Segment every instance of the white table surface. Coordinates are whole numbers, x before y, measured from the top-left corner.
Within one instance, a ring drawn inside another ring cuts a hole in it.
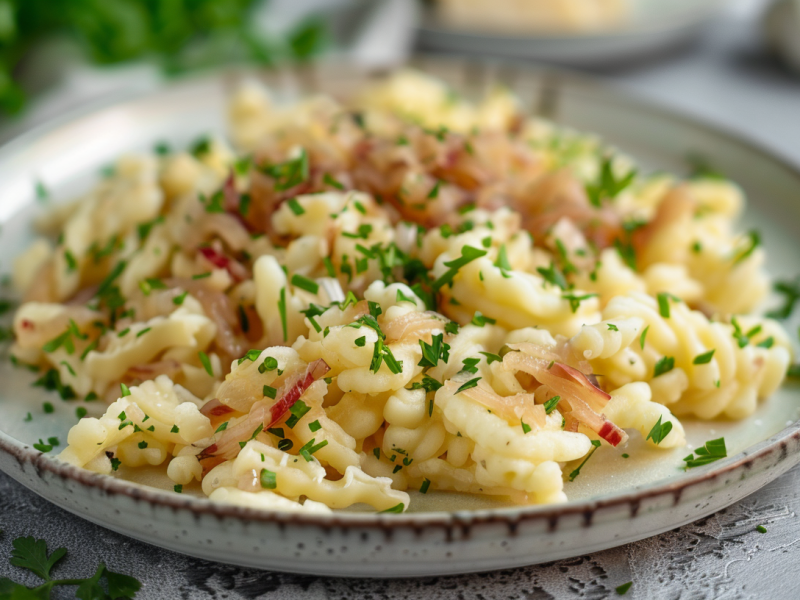
[[[725,511],[674,531],[608,551],[539,566],[478,575],[398,581],[345,580],[269,573],[200,561],[140,543],[88,523],[44,501],[1,474],[0,478],[0,575],[24,582],[24,572],[7,564],[12,538],[28,534],[46,539],[51,548],[64,545],[70,552],[59,571],[67,576],[90,575],[101,559],[113,569],[136,576],[145,584],[137,598],[238,599],[423,599],[427,600],[492,599],[544,600],[554,598],[600,599],[615,596],[614,587],[632,580],[633,585],[625,598],[646,599],[787,599],[800,597],[800,519],[800,467]],[[603,78],[660,103],[703,118],[752,138],[800,164],[800,78],[794,78],[770,61],[761,50],[752,17],[758,0],[744,0],[728,19],[718,24],[701,43],[661,62],[619,72],[601,74]],[[754,529],[761,524],[769,530],[763,535]]]

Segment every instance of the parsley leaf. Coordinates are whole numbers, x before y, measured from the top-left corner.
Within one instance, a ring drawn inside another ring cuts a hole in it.
[[[673,428],[672,421],[662,424],[662,417],[660,416],[658,420],[651,430],[646,438],[646,440],[652,439],[657,446],[662,441],[663,441]]]
[[[655,364],[654,371],[654,377],[657,377],[666,373],[670,371],[674,368],[675,359],[672,357],[664,356]]]
[[[432,284],[432,288],[435,293],[437,291],[446,284],[452,283],[453,279],[460,269],[462,267],[478,258],[485,256],[488,252],[466,245],[461,248],[461,257],[443,264],[450,268]]]
[[[609,156],[605,156],[602,161],[599,177],[597,181],[586,185],[585,189],[590,202],[594,206],[599,208],[604,199],[613,199],[627,187],[632,183],[637,173],[635,169],[630,171],[618,180],[613,169],[613,158]]]
[[[685,469],[692,468],[705,465],[723,458],[727,457],[727,451],[724,438],[725,437],[709,441],[682,460],[686,462]]]

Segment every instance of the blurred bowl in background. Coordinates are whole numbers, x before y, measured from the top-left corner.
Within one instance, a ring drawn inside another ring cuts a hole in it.
[[[778,0],[771,5],[764,15],[764,31],[768,44],[787,66],[800,74],[800,0]]]
[[[698,37],[728,4],[729,0],[539,0],[534,3],[529,0],[437,0],[426,5],[418,32],[419,46],[425,50],[452,53],[463,53],[533,60],[580,67],[604,67],[647,60],[687,44]]]

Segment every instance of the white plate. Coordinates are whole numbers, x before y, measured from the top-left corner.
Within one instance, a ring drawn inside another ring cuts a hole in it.
[[[433,7],[426,10],[418,31],[420,45],[423,49],[448,52],[468,53],[481,56],[502,56],[556,63],[573,66],[616,66],[622,61],[639,61],[686,44],[703,32],[712,20],[719,15],[727,0],[633,0],[633,14],[630,22],[613,29],[593,32],[555,33],[533,32],[529,35],[460,29],[454,28],[438,18]]]
[[[5,360],[0,368],[0,468],[39,494],[75,514],[116,531],[189,555],[242,565],[315,574],[376,577],[445,574],[519,566],[596,551],[646,537],[705,516],[758,489],[800,461],[799,393],[796,387],[784,387],[745,422],[686,423],[689,442],[695,446],[724,434],[731,458],[686,472],[679,470],[686,448],[668,452],[647,449],[635,432],[627,449],[630,460],[602,448],[576,481],[565,486],[571,500],[566,505],[518,508],[455,494],[414,495],[412,514],[386,515],[341,512],[331,516],[277,514],[214,504],[203,498],[174,494],[165,478],[144,470],[138,484],[77,469],[32,449],[28,444],[55,435],[65,442],[68,429],[75,421],[76,402],[63,402],[29,385],[35,376],[11,368]],[[684,170],[686,153],[702,153],[720,170],[734,175],[751,198],[746,227],[761,228],[774,275],[793,275],[800,246],[795,226],[800,220],[800,173],[793,167],[750,144],[693,121],[661,111],[612,90],[554,71],[533,71],[504,67],[500,69],[474,63],[425,61],[421,66],[470,96],[500,81],[513,87],[525,103],[568,125],[600,134],[653,169]],[[224,132],[223,116],[227,93],[241,76],[230,74],[190,81],[37,129],[0,150],[0,249],[4,264],[30,240],[29,221],[43,208],[34,200],[34,181],[41,180],[61,201],[88,187],[104,164],[126,151],[147,149],[162,139],[181,146],[208,132]],[[367,78],[360,72],[326,65],[315,71],[271,75],[267,81],[287,100],[304,91],[323,89],[342,95],[358,90]],[[55,414],[44,415],[40,406],[46,399],[57,405]],[[35,416],[31,422],[22,421],[29,410]]]

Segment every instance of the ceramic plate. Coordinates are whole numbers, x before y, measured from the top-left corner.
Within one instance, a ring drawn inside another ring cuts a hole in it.
[[[614,66],[621,61],[638,61],[686,44],[704,31],[707,26],[721,11],[727,0],[632,0],[633,14],[630,22],[613,29],[595,32],[551,33],[538,32],[525,35],[457,29],[441,21],[437,16],[434,7],[425,11],[418,33],[421,46],[426,49],[449,52],[466,52],[481,56],[492,55],[536,60],[575,66]]]
[[[0,468],[42,496],[81,517],[127,535],[186,554],[241,565],[324,575],[381,577],[444,574],[513,567],[587,553],[647,537],[703,517],[755,491],[800,461],[799,389],[787,386],[761,405],[754,417],[744,422],[685,422],[691,446],[725,435],[730,458],[686,472],[679,468],[687,450],[664,451],[647,449],[636,432],[630,437],[628,461],[604,447],[577,481],[565,485],[570,502],[565,505],[521,508],[456,494],[415,495],[411,514],[395,515],[338,512],[332,516],[278,514],[211,503],[203,498],[173,493],[168,480],[144,469],[135,483],[66,466],[29,446],[39,438],[58,436],[62,441],[75,420],[75,402],[63,402],[30,385],[35,376],[0,360]],[[657,109],[597,84],[553,71],[535,71],[463,62],[423,61],[418,65],[467,94],[478,94],[500,81],[512,87],[531,109],[570,126],[597,133],[639,159],[646,168],[685,172],[687,153],[705,155],[717,169],[734,175],[751,200],[743,226],[761,229],[774,276],[793,276],[800,245],[795,229],[800,219],[800,173],[789,164],[752,145],[701,124]],[[53,194],[55,203],[87,189],[102,167],[124,152],[148,149],[162,139],[179,147],[208,132],[223,133],[226,96],[244,75],[230,73],[186,82],[42,127],[0,149],[0,253],[4,270],[30,238],[30,221],[45,208],[35,198],[35,183],[40,180]],[[373,77],[347,68],[327,66],[313,70],[261,76],[281,99],[290,100],[300,94],[322,89],[344,97]],[[43,414],[44,400],[57,405],[54,414]],[[104,409],[88,403],[90,411]]]

